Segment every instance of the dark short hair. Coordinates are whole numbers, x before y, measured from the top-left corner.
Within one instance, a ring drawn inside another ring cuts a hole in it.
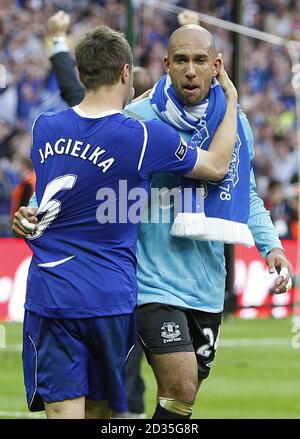
[[[75,55],[81,82],[87,90],[95,90],[104,85],[115,85],[119,80],[122,69],[127,63],[131,67],[133,62],[131,48],[124,35],[106,26],[100,26],[87,32],[75,47]]]

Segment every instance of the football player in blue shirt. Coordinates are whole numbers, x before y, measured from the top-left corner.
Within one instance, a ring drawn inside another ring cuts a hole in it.
[[[236,135],[237,93],[222,67],[218,77],[227,97],[227,111],[214,136],[209,151],[194,149],[183,142],[176,131],[160,121],[143,122],[129,118],[121,112],[132,94],[132,56],[129,44],[121,34],[103,25],[87,33],[76,47],[75,53],[81,81],[86,91],[85,98],[79,105],[57,113],[43,113],[37,119],[33,127],[32,159],[37,177],[36,188],[39,222],[37,229],[27,239],[34,253],[29,271],[25,305],[23,363],[28,404],[31,411],[46,409],[47,418],[69,418],[108,417],[110,409],[122,412],[126,410],[126,397],[124,381],[124,365],[135,340],[135,309],[137,292],[136,269],[136,251],[137,227],[141,206],[131,194],[149,194],[150,178],[154,172],[167,172],[199,179],[221,180],[227,172]]]

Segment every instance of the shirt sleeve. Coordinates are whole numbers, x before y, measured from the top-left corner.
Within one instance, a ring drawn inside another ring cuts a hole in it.
[[[198,150],[187,144],[180,136],[177,131],[163,122],[152,120],[153,121],[141,122],[144,130],[144,140],[139,162],[138,169],[140,176],[145,179],[149,179],[154,172],[170,172],[176,175],[185,175],[192,171],[198,159]]]
[[[76,74],[75,69],[76,65],[74,60],[69,53],[68,50],[63,50],[62,46],[58,46],[57,49],[62,49],[52,54],[50,59],[56,77],[58,82],[61,95],[62,99],[67,102],[69,106],[73,106],[77,105],[81,102],[84,97],[84,89],[79,80]]]
[[[256,246],[264,258],[265,258],[271,249],[276,248],[283,248],[276,229],[275,228],[270,217],[270,213],[264,206],[263,200],[258,195],[256,191],[256,184],[253,169],[251,169],[250,180],[250,212],[248,224],[254,238]],[[254,141],[252,131],[247,118],[244,113],[240,113],[241,119],[248,145],[251,162],[254,157]]]

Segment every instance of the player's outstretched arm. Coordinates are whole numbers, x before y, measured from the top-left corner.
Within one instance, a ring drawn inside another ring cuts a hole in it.
[[[227,98],[227,108],[223,120],[217,129],[208,151],[198,149],[198,160],[192,172],[185,176],[192,178],[218,181],[225,177],[228,171],[236,138],[237,128],[237,101],[238,97],[236,89],[227,74],[222,61],[218,79],[222,87]]]
[[[67,33],[70,26],[70,16],[62,11],[60,11],[50,17],[47,23],[48,31],[48,35],[52,38],[53,44],[52,52],[50,60],[58,82],[62,98],[71,106],[79,104],[84,97],[84,89],[77,77],[74,69],[75,61],[71,56],[68,50]]]

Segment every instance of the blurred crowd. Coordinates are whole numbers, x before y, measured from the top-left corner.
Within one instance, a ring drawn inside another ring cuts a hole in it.
[[[74,45],[83,32],[100,24],[105,24],[123,32],[127,32],[126,1],[113,0],[1,0],[0,9],[0,236],[10,236],[10,214],[21,205],[26,204],[34,186],[34,176],[30,162],[31,126],[37,115],[46,110],[57,111],[67,105],[62,101],[55,76],[52,72],[49,60],[51,41],[47,34],[47,19],[60,9],[67,11],[71,16],[72,23],[69,38],[70,48]],[[241,106],[248,116],[254,134],[256,155],[254,161],[258,192],[264,200],[282,239],[299,238],[298,211],[300,152],[296,129],[295,95],[292,85],[291,60],[285,47],[276,46],[250,38],[243,38],[243,81],[240,93]],[[134,0],[134,50],[135,64],[148,68],[155,82],[163,73],[162,63],[170,33],[179,26],[177,14],[158,9],[155,0]],[[289,39],[300,40],[300,2],[296,0],[244,0],[243,19],[246,26]],[[171,6],[178,6],[233,21],[233,0],[173,0],[166,2]],[[219,28],[204,25],[215,35],[217,50],[223,53],[226,68],[230,72],[233,50],[232,33]]]

